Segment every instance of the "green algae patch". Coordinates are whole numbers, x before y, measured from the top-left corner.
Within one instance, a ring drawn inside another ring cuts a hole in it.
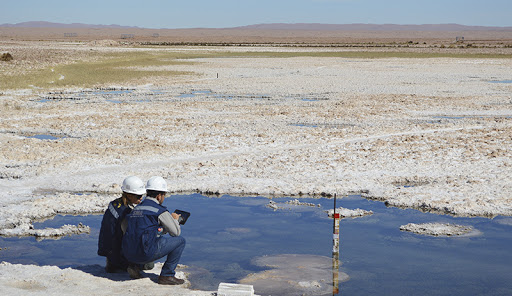
[[[171,53],[126,52],[128,53],[115,53],[103,55],[93,55],[86,61],[81,61],[49,68],[35,70],[16,75],[0,75],[0,89],[18,89],[35,87],[40,88],[79,87],[94,87],[94,86],[137,81],[144,78],[159,77],[169,77],[193,74],[188,72],[168,70],[164,68],[159,68],[156,70],[146,70],[147,67],[180,65],[186,63],[182,60],[177,60],[184,56]]]

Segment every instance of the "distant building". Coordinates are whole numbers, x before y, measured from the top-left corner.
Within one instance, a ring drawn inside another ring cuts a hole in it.
[[[64,37],[76,37],[79,35],[76,33],[64,33]]]
[[[158,33],[154,33],[152,36],[152,37],[157,38],[159,37],[159,34]]]
[[[457,36],[456,38],[456,42],[463,42],[464,41],[464,37],[462,36]]]
[[[132,39],[134,38],[134,34],[121,34],[121,39]]]

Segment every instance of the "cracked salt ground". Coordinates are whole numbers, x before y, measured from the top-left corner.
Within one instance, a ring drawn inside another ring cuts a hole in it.
[[[340,225],[340,294],[353,295],[402,295],[406,294],[427,295],[512,294],[512,277],[510,270],[512,255],[509,250],[512,240],[512,217],[482,218],[459,218],[388,207],[381,202],[366,200],[357,195],[338,199],[338,206],[352,210],[361,209],[373,213],[364,217],[342,219]],[[169,197],[165,203],[170,209],[178,208],[192,212],[192,216],[182,228],[187,244],[181,262],[189,267],[181,270],[189,273],[192,288],[213,291],[220,282],[238,282],[254,285],[256,294],[263,295],[323,295],[332,294],[332,276],[329,264],[332,250],[332,221],[325,212],[332,206],[332,198],[311,199],[277,198],[272,200],[278,205],[277,209],[267,207],[269,199],[261,197],[240,197],[226,196],[211,198],[195,194]],[[54,227],[81,222],[91,228],[91,233],[64,237],[58,240],[37,241],[33,238],[0,237],[0,261],[18,263],[100,270],[104,265],[104,258],[96,255],[97,243],[101,215],[59,216],[41,223],[34,223],[35,228]],[[400,227],[409,223],[448,223],[468,226],[479,231],[479,235],[455,237],[435,237],[400,231]],[[154,273],[147,273],[146,277],[156,277]]]

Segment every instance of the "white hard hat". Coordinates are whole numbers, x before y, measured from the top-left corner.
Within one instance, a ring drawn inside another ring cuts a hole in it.
[[[162,177],[158,176],[152,176],[147,182],[146,186],[146,190],[151,190],[163,192],[168,192],[167,188],[167,184],[165,180]]]
[[[123,192],[129,193],[137,195],[142,195],[147,192],[146,191],[143,181],[139,178],[135,176],[130,176],[126,178],[125,178],[123,182],[122,189]]]

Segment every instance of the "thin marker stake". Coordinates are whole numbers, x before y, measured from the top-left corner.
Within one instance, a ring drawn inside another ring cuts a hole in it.
[[[332,258],[333,266],[332,264],[333,278],[333,295],[339,295],[339,230],[340,214],[336,212],[336,192],[334,195],[334,201],[333,224],[333,243]]]

